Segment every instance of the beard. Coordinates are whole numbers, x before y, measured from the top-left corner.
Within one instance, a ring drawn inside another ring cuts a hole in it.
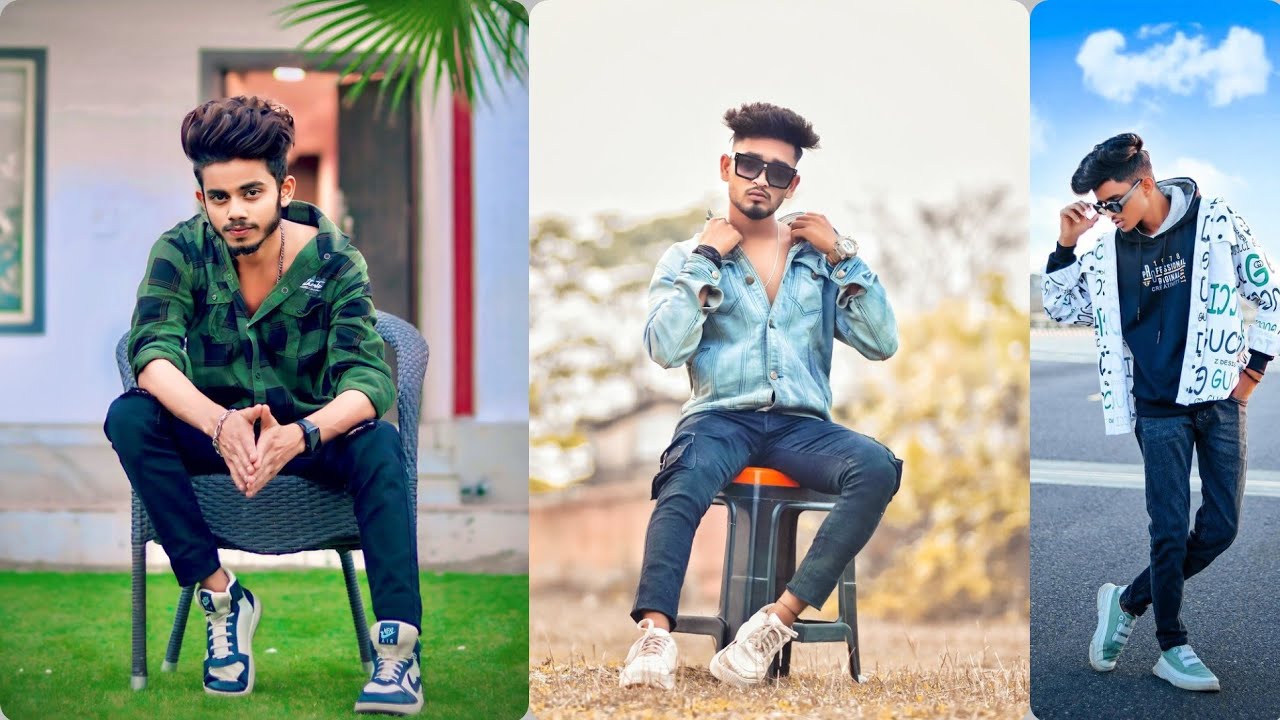
[[[282,209],[277,205],[273,220],[269,223],[261,239],[257,242],[251,245],[236,245],[224,235],[223,239],[226,243],[229,254],[233,258],[251,255],[257,252],[269,237],[276,232],[280,225],[282,217]],[[229,225],[223,228],[223,232],[229,232],[234,226]]]
[[[771,207],[766,204],[752,200],[744,194],[741,199],[733,202],[736,208],[746,217],[752,220],[762,220],[774,214],[781,205],[781,201]]]

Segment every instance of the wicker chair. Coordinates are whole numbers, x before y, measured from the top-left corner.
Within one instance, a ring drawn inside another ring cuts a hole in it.
[[[361,659],[367,671],[372,669],[372,658],[363,604],[350,552],[361,547],[352,501],[347,494],[297,476],[278,476],[250,501],[236,490],[229,475],[202,475],[191,478],[203,514],[220,547],[276,556],[307,550],[333,549],[339,553]],[[413,326],[392,314],[377,311],[376,330],[394,351],[397,365],[397,415],[405,459],[404,469],[410,490],[411,507],[417,507],[417,442],[422,386],[430,351],[423,337]],[[132,688],[145,689],[147,681],[146,646],[146,542],[156,539],[154,529],[136,494],[132,494]],[[194,591],[191,586],[182,588],[162,670],[175,670]],[[137,385],[127,357],[127,335],[118,344],[115,352],[121,378],[126,391]]]

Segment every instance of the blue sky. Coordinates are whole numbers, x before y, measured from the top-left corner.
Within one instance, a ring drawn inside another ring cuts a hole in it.
[[[1211,4],[1204,2],[1132,0],[1122,3],[1070,0],[1049,0],[1036,6],[1031,16],[1031,262],[1034,270],[1041,270],[1057,236],[1057,210],[1075,199],[1068,183],[1081,158],[1097,143],[1123,131],[1141,134],[1157,178],[1190,175],[1207,195],[1221,195],[1248,220],[1257,238],[1275,254],[1280,254],[1280,94],[1280,8],[1270,0],[1236,0]],[[1110,224],[1104,220],[1080,244],[1085,247]]]

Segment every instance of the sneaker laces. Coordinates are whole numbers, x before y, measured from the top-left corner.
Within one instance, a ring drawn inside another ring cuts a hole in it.
[[[208,615],[208,630],[210,653],[213,658],[221,659],[231,655],[229,624],[230,613],[219,615]]]
[[[765,658],[771,658],[788,639],[797,637],[798,633],[782,624],[769,622],[761,628],[750,634],[746,640],[747,643]]]
[[[669,634],[663,635],[658,634],[655,630],[656,629],[651,620],[645,619],[637,626],[645,631],[645,636],[641,639],[641,643],[637,652],[637,656],[654,655],[660,656],[664,651],[668,643],[672,640]],[[648,623],[647,628],[643,623]]]
[[[387,683],[398,683],[404,672],[411,666],[412,658],[401,659],[385,657],[380,657],[376,658],[376,666],[373,681]]]

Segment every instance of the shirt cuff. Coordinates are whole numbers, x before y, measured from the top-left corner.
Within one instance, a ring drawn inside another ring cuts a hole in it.
[[[192,379],[192,370],[189,358],[186,353],[180,350],[175,353],[161,345],[153,343],[145,346],[130,361],[136,383],[137,378],[148,364],[157,359],[167,359],[185,375],[188,379]]]
[[[682,272],[687,278],[696,295],[705,287],[708,291],[705,303],[701,308],[704,312],[714,312],[720,305],[723,299],[723,292],[718,286],[722,276],[722,270],[716,266],[711,260],[699,254],[691,253],[685,263]]]
[[[1268,364],[1274,357],[1257,351],[1251,351],[1250,357],[1247,365],[1247,369],[1252,369],[1260,374],[1264,374]]]
[[[388,411],[395,400],[395,388],[388,378],[377,371],[370,368],[361,367],[349,369],[340,377],[334,392],[335,397],[348,390],[356,390],[365,394],[374,408],[377,418],[381,418]]]
[[[840,289],[837,299],[837,306],[842,308],[848,305],[849,300],[866,292],[866,288],[877,282],[877,276],[858,255],[842,260],[833,266],[825,257],[824,263],[830,278]]]

